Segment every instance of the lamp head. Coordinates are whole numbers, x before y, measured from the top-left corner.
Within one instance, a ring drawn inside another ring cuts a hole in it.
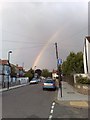
[[[12,51],[9,51],[9,53],[12,53]]]

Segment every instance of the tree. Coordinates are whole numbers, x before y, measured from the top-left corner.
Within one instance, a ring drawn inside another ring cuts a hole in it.
[[[81,52],[79,52],[75,54],[74,52],[70,52],[70,53],[67,57],[66,61],[63,62],[62,66],[62,70],[64,74],[69,75],[73,75],[75,73],[83,73],[84,71],[83,58],[83,53]]]
[[[42,75],[44,77],[51,77],[52,75],[51,71],[50,73],[48,69],[43,69],[42,72],[41,76]]]
[[[16,67],[15,69],[16,66],[12,64],[11,67],[11,77],[16,77],[17,76],[16,71]]]
[[[32,68],[26,72],[24,76],[26,77],[30,77],[29,78],[30,81],[34,76],[34,70]]]
[[[40,69],[36,69],[35,72],[36,73],[40,76],[41,76],[42,71]]]

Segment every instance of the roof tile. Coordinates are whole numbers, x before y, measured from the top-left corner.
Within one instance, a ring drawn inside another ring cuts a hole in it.
[[[8,65],[8,60],[1,60],[0,58],[0,64],[6,65],[7,63]]]

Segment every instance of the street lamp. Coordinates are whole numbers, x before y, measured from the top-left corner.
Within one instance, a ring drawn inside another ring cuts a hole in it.
[[[9,61],[10,63],[10,55],[12,52],[13,51],[9,51],[8,54],[8,62],[10,65]]]
[[[36,66],[34,66],[34,72],[36,70]]]
[[[9,69],[10,67],[10,55],[12,52],[13,51],[9,51],[8,54],[8,59]],[[9,70],[8,76],[8,80],[7,87],[9,90],[9,76],[11,71]]]

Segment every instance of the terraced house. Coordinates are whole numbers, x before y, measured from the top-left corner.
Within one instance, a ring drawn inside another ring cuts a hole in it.
[[[8,78],[10,78],[10,74],[11,68],[9,63],[8,60],[1,60],[0,58],[0,86],[4,87],[5,83],[8,83],[6,82],[11,79]]]

